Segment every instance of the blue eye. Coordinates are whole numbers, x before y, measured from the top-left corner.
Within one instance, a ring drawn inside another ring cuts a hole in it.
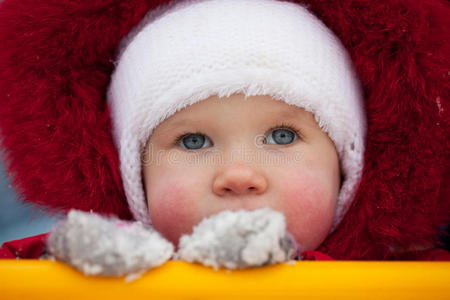
[[[266,143],[269,144],[279,144],[284,145],[289,144],[296,140],[298,138],[297,134],[293,131],[289,129],[281,128],[271,131],[271,132],[266,139]]]
[[[205,135],[197,133],[193,134],[189,134],[181,138],[179,142],[179,145],[184,148],[190,150],[194,150],[203,148],[211,146],[211,143],[209,139]]]

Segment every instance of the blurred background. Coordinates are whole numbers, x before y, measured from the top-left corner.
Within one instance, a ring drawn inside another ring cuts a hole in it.
[[[55,217],[51,217],[39,209],[28,204],[19,203],[17,195],[14,189],[10,184],[10,178],[7,178],[6,171],[3,163],[0,159],[0,245],[6,241],[18,239],[46,232],[48,232],[56,219]]]

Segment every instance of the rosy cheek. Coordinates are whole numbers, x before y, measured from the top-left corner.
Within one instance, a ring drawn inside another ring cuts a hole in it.
[[[153,227],[166,238],[176,245],[181,235],[185,233],[190,233],[196,221],[195,212],[197,211],[196,206],[195,197],[189,193],[187,186],[173,181],[163,187],[159,186],[157,195],[150,196],[149,203],[150,216],[152,221]]]
[[[326,185],[322,185],[322,180],[316,179],[312,176],[297,170],[290,172],[290,178],[284,186],[281,193],[283,210],[286,216],[288,229],[302,246],[311,250],[318,246],[328,233],[334,214],[334,196],[327,190]],[[294,183],[296,184],[289,184],[289,182]]]

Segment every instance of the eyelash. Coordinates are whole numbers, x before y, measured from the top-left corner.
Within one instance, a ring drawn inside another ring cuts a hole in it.
[[[299,131],[293,124],[289,123],[281,122],[283,123],[278,123],[277,125],[272,127],[267,130],[268,133],[272,132],[273,130],[282,128],[291,130],[292,131],[297,135],[299,139],[302,139],[302,136]],[[196,132],[185,131],[176,137],[174,142],[173,144],[174,146],[178,146],[182,139],[187,136],[191,134],[199,134],[203,135],[207,137],[207,135],[203,133],[198,131]]]
[[[182,133],[175,138],[175,142],[174,140],[173,146],[178,146],[183,138],[189,135],[190,134],[200,134],[206,136],[207,136],[207,135],[201,132],[192,132],[186,131]]]
[[[277,125],[270,128],[267,132],[269,133],[276,129],[285,128],[283,129],[288,129],[292,131],[297,135],[299,139],[302,139],[302,136],[297,128],[293,124],[289,123],[282,122]]]

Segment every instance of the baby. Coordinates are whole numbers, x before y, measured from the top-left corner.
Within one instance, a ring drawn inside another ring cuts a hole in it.
[[[113,139],[119,156],[121,177],[129,209],[137,223],[124,223],[114,219],[110,223],[99,220],[99,227],[112,225],[144,240],[145,230],[149,231],[148,240],[155,238],[163,241],[158,251],[168,254],[155,258],[149,267],[159,264],[171,257],[172,245],[176,248],[195,235],[197,225],[231,211],[236,221],[244,211],[250,219],[271,222],[281,216],[283,225],[276,227],[276,238],[287,243],[279,247],[286,253],[285,259],[290,259],[294,244],[298,254],[317,249],[338,227],[352,204],[362,176],[366,135],[366,110],[360,85],[347,51],[336,36],[304,6],[289,2],[270,0],[183,0],[160,6],[150,11],[122,41],[106,96],[111,113]],[[50,245],[64,244],[64,234],[80,225],[76,221],[70,226],[64,227]],[[264,218],[251,213],[265,211],[269,217]]]
[[[364,148],[365,122],[361,92],[349,58],[343,46],[327,27],[303,7],[292,3],[269,0],[210,0],[206,1],[185,1],[154,11],[124,41],[108,92],[108,99],[112,109],[113,131],[121,162],[121,171],[128,203],[136,219],[152,227],[175,246],[183,235],[190,235],[194,227],[204,219],[224,211],[252,211],[267,207],[284,215],[288,234],[300,252],[317,249],[329,234],[339,223],[348,208],[361,175]],[[227,237],[228,243],[237,244],[237,238]]]

